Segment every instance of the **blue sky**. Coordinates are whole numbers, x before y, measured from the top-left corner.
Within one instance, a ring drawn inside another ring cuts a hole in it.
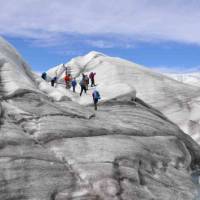
[[[83,55],[93,50],[102,52],[111,56],[121,57],[149,67],[171,72],[195,71],[200,69],[200,2],[196,0],[111,0],[86,0],[82,1],[78,0],[59,0],[55,1],[51,0],[7,0],[2,3],[0,9],[0,34],[16,47],[25,59],[32,67],[36,71],[44,71],[55,65],[69,61],[73,57]]]

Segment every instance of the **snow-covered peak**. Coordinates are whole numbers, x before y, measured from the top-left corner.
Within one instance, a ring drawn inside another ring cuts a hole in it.
[[[80,82],[82,73],[89,75],[91,71],[96,73],[95,79],[97,84],[96,88],[101,94],[103,102],[120,96],[126,95],[130,96],[130,98],[134,99],[136,95],[136,91],[133,84],[131,82],[131,77],[134,72],[131,68],[126,65],[123,65],[121,60],[111,58],[101,53],[92,51],[86,55],[81,57],[74,58],[69,62],[64,65],[70,68],[72,72],[72,76],[77,78],[78,82]],[[87,95],[83,95],[83,97],[76,96],[72,95],[71,99],[81,104],[92,104],[92,93],[93,89],[91,87]],[[48,75],[56,74],[58,70],[61,71],[61,65],[53,68],[48,71]],[[64,84],[63,79],[64,74],[60,77],[59,82]]]
[[[87,65],[91,62],[92,62],[96,59],[102,57],[103,57],[107,56],[102,53],[94,51],[92,51],[90,52],[84,56],[80,56],[72,59],[72,60],[65,65],[72,67],[75,65],[78,66],[83,67]]]
[[[88,58],[88,60],[90,60],[96,58],[100,56],[106,56],[106,55],[100,52],[94,51],[92,51],[90,52],[83,57]]]

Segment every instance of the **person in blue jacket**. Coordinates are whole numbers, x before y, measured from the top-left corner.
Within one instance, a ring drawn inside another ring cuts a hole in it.
[[[100,99],[101,99],[100,94],[96,89],[95,89],[92,94],[94,105],[94,109],[97,110],[97,104]]]
[[[71,83],[73,90],[74,94],[75,92],[75,91],[77,84],[76,78],[74,78]]]
[[[57,81],[57,77],[55,75],[55,77],[51,79],[51,86],[54,87],[54,86]]]

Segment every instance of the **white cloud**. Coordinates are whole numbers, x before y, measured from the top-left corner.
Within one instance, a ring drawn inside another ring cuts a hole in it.
[[[86,40],[86,43],[94,47],[101,48],[111,48],[115,47],[115,44],[111,43],[113,42],[110,42],[103,40]]]
[[[82,1],[78,0],[59,0],[55,1],[51,0],[0,0],[0,34],[9,36],[33,38],[39,41],[44,40],[52,42],[58,42],[60,35],[69,34],[94,35],[115,35],[127,37],[134,40],[145,41],[158,41],[167,40],[188,43],[200,44],[200,14],[199,10],[200,6],[200,2],[196,0],[108,0],[86,0]],[[111,44],[102,40],[94,41],[93,39],[93,45],[105,47],[109,47]]]

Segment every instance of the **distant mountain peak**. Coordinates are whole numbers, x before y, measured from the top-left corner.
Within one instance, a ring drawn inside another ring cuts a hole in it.
[[[88,56],[95,57],[100,56],[106,56],[106,55],[100,52],[94,51],[90,51],[89,53],[84,56]]]

